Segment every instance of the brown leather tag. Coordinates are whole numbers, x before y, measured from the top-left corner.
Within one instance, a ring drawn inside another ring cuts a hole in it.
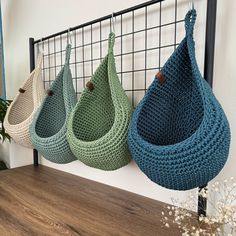
[[[86,84],[86,86],[89,91],[93,91],[94,89],[94,84],[90,81],[89,80]]]
[[[21,88],[19,88],[19,92],[21,93],[25,93],[23,92],[27,91]]]
[[[54,94],[52,90],[48,89],[47,92],[48,96],[52,96]]]
[[[166,81],[165,77],[164,76],[160,70],[156,75],[155,78],[159,80],[161,85],[163,85]]]

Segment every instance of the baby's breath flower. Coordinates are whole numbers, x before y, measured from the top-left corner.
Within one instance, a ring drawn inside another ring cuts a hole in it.
[[[203,221],[204,217],[200,216],[199,219],[200,222]]]
[[[217,187],[215,188],[214,189],[215,192],[219,192],[219,188]]]
[[[209,188],[203,188],[199,193],[199,195],[207,199],[208,205],[212,205],[215,211],[214,212],[206,217],[202,216],[199,217],[199,221],[196,222],[196,215],[191,213],[189,210],[194,211],[196,206],[196,198],[197,192],[191,192],[185,201],[181,201],[172,199],[174,206],[166,206],[166,210],[161,212],[162,218],[162,223],[165,227],[169,228],[173,223],[182,231],[184,236],[231,236],[236,235],[236,178],[232,177],[229,179],[223,180],[221,183],[217,181]],[[204,224],[204,228],[200,227]],[[220,227],[215,228],[216,225]],[[195,224],[191,224],[192,221]],[[228,231],[224,230],[227,229]]]

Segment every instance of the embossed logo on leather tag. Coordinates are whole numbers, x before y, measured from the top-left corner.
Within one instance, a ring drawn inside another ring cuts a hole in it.
[[[47,92],[48,96],[52,96],[54,94],[52,90],[47,90]]]
[[[159,80],[161,85],[162,85],[166,82],[166,78],[164,76],[160,70],[156,75],[155,77],[157,77],[155,78]]]
[[[89,80],[86,84],[86,88],[87,87],[89,91],[93,91],[94,89],[94,84],[90,81]]]
[[[21,93],[25,93],[23,92],[27,91],[21,88],[19,88],[19,92]]]

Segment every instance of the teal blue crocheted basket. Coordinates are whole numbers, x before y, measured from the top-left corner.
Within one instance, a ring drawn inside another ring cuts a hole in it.
[[[223,167],[228,157],[230,142],[230,130],[228,122],[223,110],[213,93],[209,85],[201,76],[195,57],[195,49],[193,37],[193,30],[197,12],[193,9],[187,13],[185,20],[186,35],[178,47],[165,64],[152,83],[144,97],[134,112],[128,135],[128,141],[130,150],[134,159],[140,168],[151,180],[160,185],[170,189],[181,190],[186,190],[205,185],[219,173]]]
[[[66,57],[65,64],[53,82],[52,85],[48,91],[48,94],[40,107],[37,111],[34,117],[32,124],[30,128],[31,140],[34,147],[48,160],[55,163],[62,164],[72,162],[76,159],[70,150],[68,143],[66,139],[67,123],[69,115],[71,111],[75,105],[77,100],[75,91],[73,85],[70,68],[69,67],[69,62],[71,47],[69,44],[66,49]]]

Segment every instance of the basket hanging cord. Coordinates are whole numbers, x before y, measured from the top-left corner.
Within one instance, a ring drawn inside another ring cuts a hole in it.
[[[36,68],[41,68],[42,63],[43,59],[43,54],[40,50],[38,55],[37,58]]]
[[[77,98],[73,84],[72,80],[72,76],[69,64],[70,60],[71,50],[71,44],[68,44],[66,48],[66,54],[64,70],[63,83],[63,93],[64,97],[65,107],[67,114],[69,114],[76,104],[77,100]]]
[[[66,48],[66,52],[65,61],[64,70],[69,70],[69,64],[71,49],[71,44],[68,43]],[[54,92],[50,89],[47,90],[47,95],[50,96],[54,95]],[[65,84],[64,77],[63,79],[63,80]],[[65,87],[64,85],[63,88]],[[66,71],[65,73],[67,73]]]
[[[113,53],[113,50],[115,42],[115,34],[116,33],[112,32],[109,34],[108,45],[108,53]]]
[[[71,44],[68,44],[66,48],[66,52],[65,63],[67,66],[69,64],[71,51]]]
[[[185,19],[185,23],[186,37],[188,49],[189,56],[191,61],[192,70],[194,71],[195,75],[194,77],[199,81],[198,86],[200,86],[200,92],[201,92],[203,97],[205,97],[205,86],[202,84],[206,82],[202,79],[199,79],[203,77],[202,76],[197,63],[195,51],[195,44],[193,36],[194,28],[194,27],[196,20],[197,14],[195,9],[193,8],[187,12]]]
[[[115,40],[115,29],[116,19],[114,15],[115,15],[114,11],[111,16],[112,24],[111,31],[109,35],[108,44],[108,53],[110,52],[114,52],[113,51]]]
[[[41,69],[43,58],[43,54],[40,50],[37,57],[37,61],[36,64],[35,69]],[[21,88],[20,87],[18,91],[21,93],[25,93],[26,89]],[[37,76],[35,76],[31,78],[35,78],[38,79],[38,77]]]
[[[114,32],[115,34],[115,30],[116,18],[114,15],[115,15],[114,11],[111,16],[112,21],[112,25],[111,32]]]
[[[193,37],[194,27],[196,20],[197,14],[195,9],[194,8],[194,2],[192,5],[192,9],[188,11],[185,17],[185,24],[186,36],[188,47],[189,52],[192,66],[197,66],[197,64],[195,54],[195,45]],[[155,76],[160,82],[161,86],[162,85],[164,84],[166,79],[161,71],[159,71]],[[199,69],[195,71],[199,71],[199,73],[200,73]]]
[[[41,68],[43,60],[44,52],[43,38],[41,38],[40,44],[38,49],[38,53],[36,65],[35,69],[36,68]]]
[[[190,5],[191,9],[194,9],[195,1],[194,0],[190,0]]]
[[[196,21],[197,14],[195,9],[194,8],[190,10],[189,10],[185,17],[185,24],[186,36],[188,37],[192,37],[193,35],[194,26]]]
[[[109,53],[113,54],[113,50],[115,42],[115,29],[116,19],[114,15],[115,15],[114,11],[111,16],[112,24],[111,31],[109,35],[108,42],[108,54],[111,54]]]

